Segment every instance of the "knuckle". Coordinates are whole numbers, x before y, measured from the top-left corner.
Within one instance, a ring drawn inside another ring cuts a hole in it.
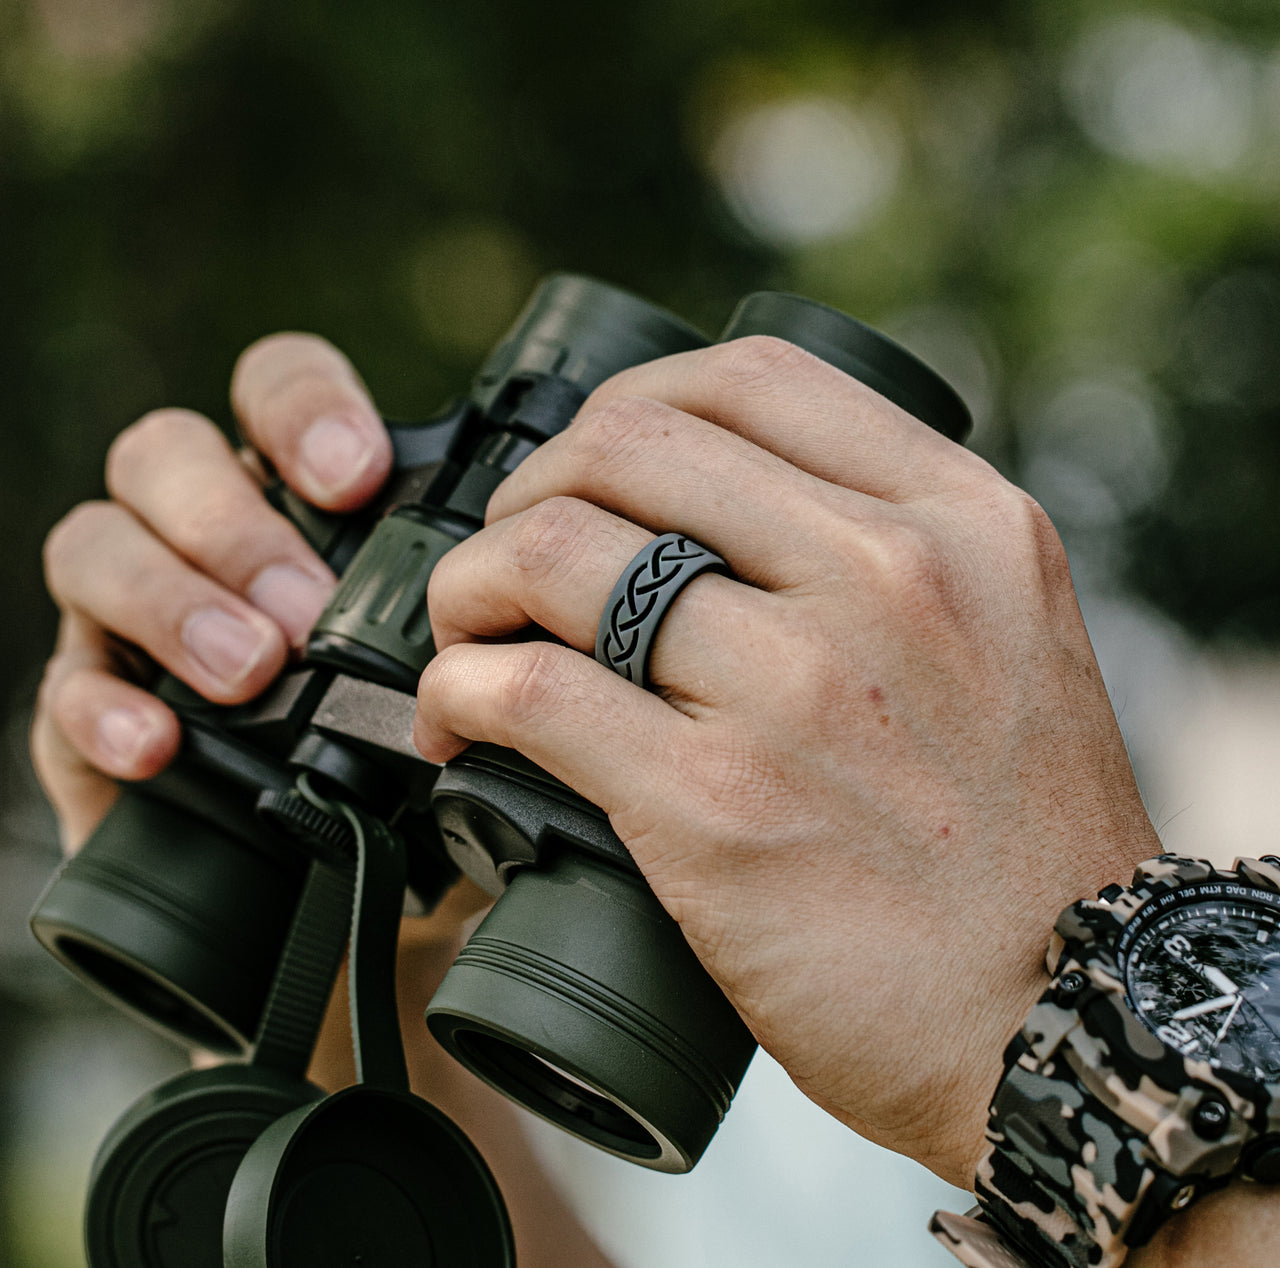
[[[55,653],[48,663],[37,694],[37,710],[44,712],[62,731],[78,715],[83,714],[91,697],[87,689],[91,676],[81,658],[68,653]]]
[[[1044,565],[1055,570],[1066,566],[1066,552],[1059,535],[1047,512],[1030,494],[1010,483],[1006,497],[1008,508],[1006,513],[1013,521],[1012,528],[1027,545],[1035,557]]]
[[[66,663],[66,656],[56,652],[46,663],[36,694],[35,716],[48,718],[57,714],[61,692],[70,668]]]
[[[260,542],[259,535],[245,529],[256,529],[243,505],[225,497],[209,496],[192,505],[184,519],[172,529],[172,542],[182,555],[204,568],[211,568],[235,585],[254,572],[261,561],[259,551],[255,548]]]
[[[944,553],[933,535],[918,522],[904,518],[881,526],[872,545],[876,569],[883,583],[891,590],[904,596],[916,593],[929,594],[945,582],[947,573]]]
[[[68,760],[67,746],[50,714],[38,711],[34,716],[28,735],[28,745],[32,767],[37,779],[49,798],[54,804],[55,812],[62,813],[55,796],[60,777],[65,770]]]
[[[165,408],[149,412],[123,430],[113,441],[108,450],[106,461],[106,482],[109,490],[116,491],[129,486],[139,470],[155,460],[156,455],[188,443],[197,435],[202,437],[213,425],[191,411],[175,408]]]
[[[836,717],[844,685],[849,680],[851,668],[848,645],[839,626],[839,616],[820,612],[811,608],[797,627],[777,629],[762,648],[763,663],[767,665],[774,700],[762,706],[761,731],[783,733],[800,719],[813,734],[825,734],[830,721]]]
[[[669,408],[650,398],[624,395],[609,398],[594,408],[584,408],[568,432],[572,454],[584,476],[589,479],[593,476],[626,469],[637,456],[670,430],[672,420]]]
[[[524,644],[513,656],[509,671],[501,684],[498,695],[498,707],[502,716],[516,723],[535,717],[543,719],[562,708],[570,686],[569,678],[565,671],[562,650],[549,644]]]
[[[816,358],[798,346],[780,337],[768,335],[749,335],[717,346],[712,355],[713,373],[728,387],[742,389],[756,389],[793,376],[798,371],[810,369]]]
[[[535,582],[570,570],[583,556],[593,515],[590,506],[578,499],[565,496],[555,496],[537,504],[521,515],[513,534],[512,563],[518,571]]]
[[[61,597],[61,588],[75,561],[87,543],[99,538],[118,512],[118,508],[111,502],[100,500],[78,504],[55,524],[46,537],[43,549],[43,561],[46,580],[55,598]]]
[[[28,746],[33,769],[42,786],[48,787],[50,775],[56,767],[55,746],[51,722],[47,709],[38,708],[34,715],[28,735]]]
[[[1076,603],[1070,563],[1060,536],[1047,513],[1033,497],[1010,485],[1013,491],[1009,498],[1010,506],[1008,513],[1013,520],[1012,530],[1020,541],[1038,590],[1044,601],[1051,609],[1065,603],[1068,611],[1074,610]]]
[[[1014,569],[1040,577],[1048,590],[1063,583],[1070,587],[1070,568],[1065,548],[1057,531],[1048,514],[1035,498],[1021,488],[996,476],[978,511],[993,549],[1001,551]]]
[[[420,674],[418,685],[418,714],[434,714],[442,711],[444,698],[456,678],[456,662],[460,656],[465,655],[465,645],[451,644],[436,651]]]
[[[851,548],[845,571],[855,582],[865,600],[895,627],[925,639],[944,636],[947,630],[964,623],[968,605],[965,588],[965,553],[926,523],[904,516],[879,525]]]

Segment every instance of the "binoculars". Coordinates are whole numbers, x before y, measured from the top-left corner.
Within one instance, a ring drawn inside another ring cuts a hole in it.
[[[176,1039],[234,1060],[181,1076],[144,1097],[116,1124],[96,1159],[85,1219],[91,1268],[262,1268],[293,1265],[511,1264],[513,1251],[501,1197],[481,1158],[455,1125],[409,1093],[394,1001],[395,943],[402,909],[430,910],[461,871],[497,901],[447,973],[425,1016],[430,1032],[453,1056],[507,1096],[594,1146],[653,1169],[683,1173],[697,1162],[730,1105],[756,1044],[651,892],[604,813],[516,752],[478,743],[442,767],[425,762],[410,742],[417,680],[434,653],[426,596],[431,570],[448,549],[482,527],[488,496],[526,455],[565,428],[593,389],[622,369],[711,342],[672,314],[597,280],[561,274],[544,281],[462,398],[425,423],[391,424],[394,470],[375,504],[348,516],[320,513],[280,485],[268,493],[341,579],[298,661],[258,698],[240,707],[213,706],[170,677],[156,688],[183,721],[181,754],[156,779],[126,788],[90,840],[54,877],[31,918],[36,938],[77,976],[143,1021]],[[938,375],[890,340],[839,312],[795,296],[762,292],[743,300],[719,338],[778,335],[847,372],[950,438],[962,442],[971,424],[964,403]],[[328,997],[349,945],[358,1085],[325,1099],[303,1076]]]

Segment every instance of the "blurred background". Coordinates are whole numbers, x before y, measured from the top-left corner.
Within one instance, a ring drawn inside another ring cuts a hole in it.
[[[1280,10],[1272,0],[990,0],[896,4],[888,0],[635,0],[612,11],[576,0],[253,4],[237,0],[0,0],[0,531],[0,737],[0,1263],[8,1268],[82,1268],[78,1218],[92,1152],[110,1120],[181,1060],[90,1000],[28,938],[25,916],[57,858],[56,833],[25,758],[25,728],[56,618],[39,578],[41,538],[74,502],[100,494],[103,457],[112,435],[152,406],[184,404],[227,422],[226,381],[238,350],[273,328],[315,329],[349,352],[388,415],[420,417],[459,389],[542,273],[571,268],[627,286],[714,331],[749,289],[798,290],[884,328],[947,375],[974,408],[976,448],[1044,503],[1067,542],[1086,615],[1151,812],[1169,848],[1218,857],[1275,850],[1280,723]],[[799,1099],[779,1072],[761,1061],[704,1166],[686,1180],[632,1174],[543,1141],[624,1268],[952,1262],[929,1244],[922,1223],[935,1204],[961,1201],[915,1167],[862,1146]]]

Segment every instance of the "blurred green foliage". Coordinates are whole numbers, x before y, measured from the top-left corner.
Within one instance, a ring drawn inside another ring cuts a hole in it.
[[[1199,632],[1272,639],[1280,628],[1280,521],[1269,515],[1280,465],[1268,461],[1280,391],[1271,351],[1280,316],[1280,13],[1262,0],[1112,6],[1080,0],[999,6],[798,3],[644,0],[609,13],[583,3],[248,4],[227,0],[11,0],[0,13],[0,292],[8,319],[0,353],[7,397],[4,583],[18,613],[0,632],[4,688],[11,692],[47,643],[52,621],[36,571],[38,541],[61,509],[95,491],[108,438],[147,408],[181,402],[226,422],[225,380],[239,348],[279,327],[318,329],[349,352],[390,414],[420,414],[457,387],[541,272],[565,267],[607,276],[714,328],[741,292],[760,285],[800,290],[892,328],[977,396],[983,450],[1045,500],[1090,576],[1136,584]],[[1052,419],[1061,394],[1091,383],[1122,387],[1148,434],[1117,483],[1106,419],[1086,427],[1093,458]]]
[[[1272,0],[1027,0],[999,4],[736,0],[639,0],[612,8],[579,0],[250,4],[243,0],[2,0],[0,22],[0,375],[4,388],[0,696],[25,709],[55,624],[38,572],[40,539],[73,502],[97,494],[110,437],[150,407],[186,404],[230,426],[225,387],[237,351],[273,328],[315,329],[348,351],[389,415],[420,416],[458,388],[542,272],[564,268],[602,275],[715,329],[742,293],[760,286],[801,291],[888,329],[948,374],[976,408],[978,448],[1043,501],[1064,534],[1083,585],[1148,597],[1204,639],[1274,642],[1280,637],[1280,153],[1280,10]]]

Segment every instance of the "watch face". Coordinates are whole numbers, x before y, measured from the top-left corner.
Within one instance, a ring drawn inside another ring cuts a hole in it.
[[[1126,927],[1117,950],[1129,1007],[1159,1039],[1183,1054],[1264,1081],[1280,1081],[1280,895],[1235,883],[1208,882],[1162,894],[1142,907]]]

